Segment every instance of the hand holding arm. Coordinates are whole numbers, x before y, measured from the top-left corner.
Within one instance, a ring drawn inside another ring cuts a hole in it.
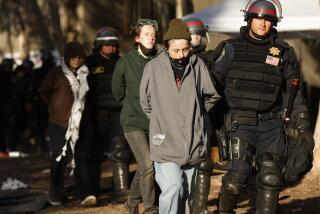
[[[151,101],[151,86],[150,77],[152,74],[152,69],[150,64],[147,64],[144,69],[143,75],[140,84],[140,91],[139,89],[140,103],[141,107],[145,114],[150,118],[151,110],[152,112]]]

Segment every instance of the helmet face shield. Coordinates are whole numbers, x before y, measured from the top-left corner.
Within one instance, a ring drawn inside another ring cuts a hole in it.
[[[159,31],[158,24],[156,20],[148,19],[139,19],[136,26],[139,27],[141,27],[145,25],[150,25],[154,27],[156,32],[158,32]]]
[[[251,17],[265,18],[271,21],[276,25],[276,23],[281,21],[282,17],[282,7],[279,1],[280,0],[250,0],[247,5],[245,9],[246,10],[242,10],[244,13],[244,17],[246,22]]]
[[[107,45],[118,46],[119,44],[120,36],[117,30],[109,26],[106,26],[101,28],[97,31],[96,36],[94,43],[95,48],[99,48],[103,45]]]
[[[189,29],[190,34],[193,35],[195,34],[200,35],[205,38],[208,31],[208,26],[203,23],[203,21],[197,18],[188,18],[184,20]]]
[[[207,31],[203,29],[204,30],[194,29],[190,28],[189,31],[191,35],[195,35],[195,34],[203,36],[206,36],[206,33]]]

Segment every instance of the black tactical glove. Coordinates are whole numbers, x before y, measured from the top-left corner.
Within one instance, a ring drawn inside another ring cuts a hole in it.
[[[296,140],[302,144],[300,145],[306,148],[306,150],[307,150],[312,153],[313,152],[315,141],[314,143],[313,135],[310,129],[310,124],[307,112],[301,112],[296,115],[294,119],[295,128],[297,133],[297,137]]]
[[[219,153],[220,161],[224,161],[228,160],[229,156],[229,137],[227,132],[225,128],[226,127],[222,127],[222,128],[216,130],[216,134],[217,138]]]
[[[286,159],[284,179],[286,184],[292,184],[300,180],[305,174],[311,170],[312,166],[313,157],[314,141],[312,134],[310,130],[310,124],[306,113],[303,112],[296,115],[293,120],[288,126],[288,151]]]

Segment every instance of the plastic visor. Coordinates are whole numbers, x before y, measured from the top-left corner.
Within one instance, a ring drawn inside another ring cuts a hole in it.
[[[104,41],[115,40],[119,40],[119,38],[118,37],[114,37],[110,36],[108,37],[99,37],[95,39],[98,41],[103,40]]]

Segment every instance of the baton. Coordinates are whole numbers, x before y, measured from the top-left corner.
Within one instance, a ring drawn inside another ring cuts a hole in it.
[[[287,107],[284,118],[285,122],[289,122],[292,109],[293,108],[294,100],[297,94],[299,86],[299,79],[297,78],[295,79],[293,79],[291,83],[291,90],[289,98]]]

